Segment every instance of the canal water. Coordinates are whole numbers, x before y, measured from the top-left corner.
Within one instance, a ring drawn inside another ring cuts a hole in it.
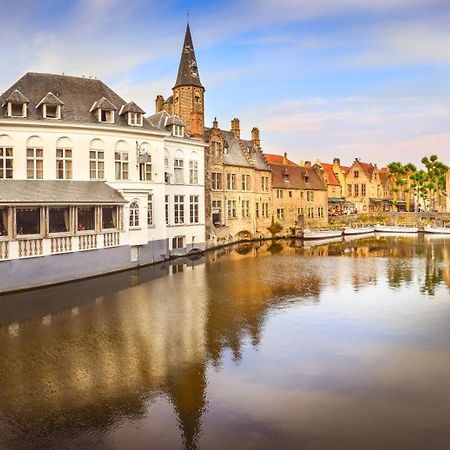
[[[283,241],[241,245],[210,253],[196,260],[186,260],[35,291],[0,297],[0,449],[346,449],[444,450],[450,448],[450,238],[381,236],[319,244]]]

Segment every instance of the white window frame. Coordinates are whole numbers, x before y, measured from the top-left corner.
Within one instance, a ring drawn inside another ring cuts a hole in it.
[[[128,151],[115,151],[115,180],[129,180],[129,155]]]
[[[173,136],[178,137],[184,137],[184,126],[175,124],[173,126]]]
[[[147,211],[147,226],[149,227],[153,227],[154,225],[154,217],[153,198],[153,194],[149,194],[148,198]]]
[[[190,160],[189,163],[189,180],[190,184],[197,184],[199,183],[198,172],[198,161],[196,160]]]
[[[136,112],[129,112],[127,113],[128,119],[128,125],[133,126],[142,127],[143,125],[143,117],[142,113]]]
[[[89,149],[89,162],[90,180],[97,179],[101,180],[105,178],[105,150]],[[102,155],[100,158],[100,154]],[[94,177],[92,176],[94,173]],[[99,175],[102,174],[102,176]]]
[[[56,150],[56,179],[72,179],[72,173],[73,167],[72,158],[73,152],[71,148],[58,147]],[[58,152],[62,152],[62,156],[58,156]],[[61,162],[62,168],[58,166]],[[62,176],[60,176],[60,172],[62,169]]]
[[[139,214],[140,216],[140,210],[138,201],[134,200],[130,203],[129,212],[129,228],[131,229],[135,229],[139,228],[140,224],[140,219]]]
[[[27,104],[25,103],[18,103],[8,102],[7,107],[7,109],[8,117],[25,118],[27,117]],[[13,114],[13,105],[22,105],[22,114],[20,115]]]
[[[245,191],[249,191],[250,189],[250,175],[248,174],[243,174],[242,177],[242,190]]]
[[[174,224],[179,225],[181,225],[185,223],[185,216],[184,199],[185,195],[174,195]]]
[[[44,149],[40,147],[27,147],[26,152],[26,161],[27,179],[43,179],[44,167],[44,154],[43,156]],[[33,167],[29,169],[29,162],[31,162]],[[42,156],[37,156],[38,151],[42,153]],[[29,151],[33,152],[32,156],[29,156]],[[32,172],[32,176],[29,176],[30,169]],[[39,164],[41,167],[40,169],[38,168]]]
[[[115,114],[114,116],[115,111],[113,110],[104,110],[99,108],[98,111],[98,121],[101,123],[114,123],[115,119]],[[105,120],[102,120],[102,112],[106,113],[105,114]]]
[[[238,218],[237,217],[237,204],[236,200],[227,200],[227,217],[229,220]]]
[[[43,114],[43,118],[51,120],[60,120],[61,118],[61,106],[59,105],[49,105],[43,104],[43,109],[42,107]],[[48,106],[57,108],[56,109],[56,112],[55,117],[49,117],[48,114],[48,109],[47,111]]]
[[[190,223],[193,224],[198,224],[199,222],[199,196],[197,195],[190,195]]]
[[[212,174],[211,189],[217,191],[222,190],[222,173],[218,172],[212,172]]]
[[[174,161],[174,183],[177,184],[184,184],[184,160],[180,158],[175,158]]]
[[[14,147],[2,146],[0,149],[0,179],[12,179],[14,171]],[[8,167],[8,162],[10,162],[10,167]],[[10,176],[7,176],[9,172]],[[10,155],[7,154],[10,153]]]
[[[236,190],[236,174],[232,173],[228,173],[227,176],[227,190]]]

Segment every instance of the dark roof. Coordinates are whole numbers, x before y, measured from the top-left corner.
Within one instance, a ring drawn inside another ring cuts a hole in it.
[[[124,114],[128,112],[138,113],[145,114],[145,111],[138,106],[135,102],[132,101],[122,106],[120,112],[120,114]]]
[[[166,125],[167,120],[169,116],[169,114],[164,110],[152,115],[147,117],[147,120],[152,123],[155,127],[162,129],[164,129]]]
[[[18,89],[14,89],[4,100],[2,103],[4,104],[8,102],[15,103],[29,103],[29,102],[28,98],[24,95]]]
[[[203,87],[200,81],[199,73],[194,50],[189,24],[188,23],[186,30],[185,38],[181,55],[178,73],[176,82],[174,87],[185,86],[194,86]]]
[[[273,188],[312,190],[327,190],[327,188],[317,169],[312,167],[308,168],[299,166],[295,166],[275,164],[271,164],[272,172],[272,184]]]
[[[166,126],[176,125],[185,126],[187,125],[178,117],[179,116],[173,115],[167,119]]]
[[[120,193],[108,185],[101,181],[84,181],[62,180],[0,180],[0,204],[118,204],[127,203]]]
[[[41,100],[36,106],[36,108],[38,108],[42,105],[57,106],[61,106],[64,104],[56,95],[51,92],[48,92]]]
[[[250,140],[237,139],[231,131],[219,130],[224,141],[224,145],[226,146],[226,151],[223,156],[223,161],[225,165],[235,166],[250,167],[260,170],[265,170],[270,171],[270,167],[267,163],[261,150]],[[206,127],[204,136],[205,142],[209,142],[212,129]]]
[[[61,108],[61,121],[99,124],[97,114],[91,111],[93,104],[104,98],[117,109],[128,103],[116,93],[101,81],[96,79],[71,76],[29,72],[21,78],[3,94],[0,97],[2,105],[14,91],[18,90],[29,98],[30,105],[26,118],[14,120],[41,120],[45,121],[40,110],[35,108],[44,97],[50,92],[54,93],[64,104]],[[114,124],[101,123],[101,126],[110,127],[114,125],[130,128],[125,117],[115,113]],[[144,119],[143,128],[157,130],[152,124]],[[0,120],[5,119],[0,113]]]
[[[102,98],[95,102],[94,103],[91,108],[91,111],[95,111],[99,109],[109,111],[116,111],[117,107],[110,101],[104,97],[102,97]]]

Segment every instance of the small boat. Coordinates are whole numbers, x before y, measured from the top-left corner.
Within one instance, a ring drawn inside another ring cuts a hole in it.
[[[426,233],[450,235],[450,227],[436,227],[428,226],[428,225],[424,227],[424,232]]]
[[[344,235],[350,235],[367,234],[372,233],[375,231],[375,227],[371,226],[362,226],[358,227],[346,227],[344,230]]]
[[[377,232],[388,233],[396,233],[400,234],[409,233],[418,233],[419,230],[417,226],[401,225],[392,225],[394,226],[386,225],[381,225],[377,224],[379,225],[375,225],[375,231]]]
[[[342,242],[342,238],[340,235],[339,237],[329,238],[313,239],[309,239],[303,242],[303,248],[312,248],[322,246],[333,243],[338,243]]]
[[[315,230],[305,229],[302,234],[303,239],[326,239],[340,237],[342,236],[342,230]]]

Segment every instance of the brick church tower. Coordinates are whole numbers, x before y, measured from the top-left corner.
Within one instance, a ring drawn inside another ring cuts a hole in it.
[[[165,100],[160,94],[156,99],[156,113],[165,110],[170,114],[174,114],[181,118],[186,125],[190,136],[203,139],[204,135],[204,97],[205,89],[201,83],[191,34],[189,25],[188,23],[186,30],[184,42],[180,60],[177,78],[173,91],[173,96]]]

